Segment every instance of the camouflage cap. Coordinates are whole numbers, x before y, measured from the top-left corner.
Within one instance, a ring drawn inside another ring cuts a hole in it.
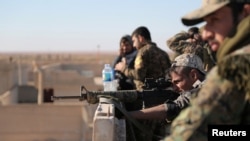
[[[206,73],[203,68],[203,63],[199,56],[198,56],[194,54],[188,53],[184,53],[184,54],[177,56],[172,64],[172,67],[176,66],[189,67],[197,69],[203,73],[206,74]]]
[[[216,11],[226,5],[232,1],[237,1],[235,0],[202,0],[202,4],[201,8],[198,9],[186,15],[181,18],[183,24],[189,26],[191,26],[199,23],[202,22],[204,17]]]

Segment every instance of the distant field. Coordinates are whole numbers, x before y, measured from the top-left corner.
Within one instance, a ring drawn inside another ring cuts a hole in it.
[[[17,61],[19,60],[23,62],[31,61],[35,61],[34,60],[40,63],[51,63],[69,61],[75,62],[82,61],[86,62],[91,61],[95,62],[106,61],[111,61],[116,55],[116,53],[103,53],[85,52],[79,52],[63,53],[59,53],[53,52],[55,53],[0,53],[0,60],[11,61]]]
[[[16,66],[10,68],[15,69],[19,68],[24,69],[28,69],[29,71],[27,75],[29,80],[34,80],[34,76],[32,72],[34,65],[35,64],[40,67],[45,65],[49,65],[59,63],[57,64],[62,64],[62,67],[72,67],[70,68],[61,68],[63,69],[67,69],[60,72],[53,74],[54,75],[50,76],[52,74],[46,74],[46,81],[48,85],[63,84],[68,84],[66,85],[58,85],[54,86],[61,90],[57,93],[62,93],[61,91],[65,92],[70,91],[74,93],[78,93],[80,85],[84,84],[92,90],[100,90],[103,86],[97,86],[94,81],[96,77],[101,77],[101,72],[103,68],[105,63],[112,63],[118,53],[114,53],[116,52],[110,53],[105,53],[85,52],[81,52],[77,53],[73,52],[74,53],[0,53],[0,71],[4,71],[9,66]],[[83,76],[77,76],[77,74],[70,74],[69,70],[73,67],[77,68],[77,72],[85,74],[88,73],[93,74],[93,76],[84,78]],[[4,78],[9,76],[7,75],[1,76],[4,80],[13,79],[11,78]]]

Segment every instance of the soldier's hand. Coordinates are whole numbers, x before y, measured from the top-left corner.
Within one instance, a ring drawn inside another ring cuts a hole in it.
[[[118,63],[115,65],[115,70],[119,71],[124,72],[125,67],[125,63],[123,61]]]

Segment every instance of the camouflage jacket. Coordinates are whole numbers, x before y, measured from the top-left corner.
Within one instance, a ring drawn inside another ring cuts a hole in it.
[[[170,49],[178,54],[180,54],[184,53],[184,51],[186,47],[187,46],[191,45],[191,43],[186,41],[189,37],[189,34],[187,32],[181,31],[183,32],[178,33],[169,39],[168,39],[166,43],[167,43],[167,45]]]
[[[250,17],[239,24],[236,35],[232,38],[225,40],[223,44],[218,51],[217,55],[218,63],[208,74],[206,80],[206,84],[203,85],[196,98],[191,102],[190,106],[183,110],[181,112],[173,122],[171,126],[171,135],[166,137],[163,141],[169,141],[178,140],[184,141],[189,140],[196,141],[206,141],[208,134],[208,125],[219,124],[223,125],[234,124],[250,124],[250,55],[250,25],[249,23]],[[246,45],[242,45],[243,42]]]
[[[176,53],[175,57],[181,54],[186,53],[193,53],[199,56],[203,62],[204,66],[204,70],[208,72],[215,64],[214,54],[209,47],[207,43],[204,42],[194,43],[189,42],[186,40],[190,38],[188,33],[186,32],[181,32],[179,33],[167,40],[167,45],[170,49]]]
[[[181,110],[187,107],[190,103],[191,98],[196,97],[197,94],[200,89],[204,83],[205,81],[202,82],[198,81],[197,82],[195,88],[191,90],[183,92],[181,92],[179,96],[174,101],[168,100],[166,101],[164,105],[166,110],[167,118],[166,120],[169,122],[170,122],[179,114]]]
[[[136,87],[136,89],[141,90],[143,89],[145,78],[152,78],[157,79],[161,77],[165,77],[168,69],[170,68],[171,64],[170,59],[167,53],[158,47],[154,43],[150,43],[148,44],[147,44],[138,50],[137,55],[135,60],[134,69],[126,68],[124,71],[125,75],[133,79],[135,83]]]

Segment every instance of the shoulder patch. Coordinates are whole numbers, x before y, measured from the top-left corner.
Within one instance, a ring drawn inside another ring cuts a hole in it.
[[[136,57],[135,62],[135,69],[140,68],[141,68],[142,62],[142,61],[141,57]]]

